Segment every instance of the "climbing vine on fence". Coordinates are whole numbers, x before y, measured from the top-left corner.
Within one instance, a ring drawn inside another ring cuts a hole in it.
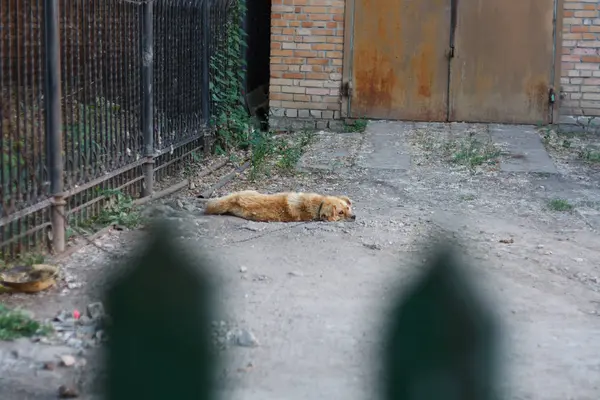
[[[216,152],[225,152],[237,148],[246,148],[251,144],[252,129],[249,117],[242,94],[242,85],[246,63],[244,55],[246,47],[246,34],[240,24],[246,12],[246,7],[244,2],[240,0],[234,0],[229,11],[229,16],[226,27],[226,34],[223,42],[219,43],[219,49],[211,58],[211,67],[213,74],[210,84],[211,97],[215,106],[212,118],[212,122],[216,129]]]

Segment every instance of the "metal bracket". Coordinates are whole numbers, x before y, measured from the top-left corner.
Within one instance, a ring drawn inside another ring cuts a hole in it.
[[[352,87],[352,81],[342,82],[340,93],[341,92],[342,97],[351,97],[353,88]]]
[[[553,88],[550,88],[549,91],[549,104],[554,104],[556,101],[556,96],[555,92]]]

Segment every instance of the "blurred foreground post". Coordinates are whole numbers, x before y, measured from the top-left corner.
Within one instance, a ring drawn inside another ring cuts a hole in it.
[[[429,258],[426,272],[398,301],[394,307],[384,344],[384,397],[388,400],[490,400],[499,398],[495,386],[498,382],[496,373],[498,344],[496,338],[496,323],[469,281],[467,271],[460,267],[455,256],[457,250],[446,244],[439,244]]]
[[[108,356],[108,375],[107,400],[157,399],[200,400],[213,398],[213,375],[217,369],[216,361],[213,357],[210,333],[211,323],[209,313],[213,311],[208,281],[203,274],[205,266],[204,261],[195,254],[193,263],[174,240],[177,236],[166,223],[160,222],[153,225],[146,242],[128,270],[110,289],[107,296],[107,307],[112,323],[109,329]]]

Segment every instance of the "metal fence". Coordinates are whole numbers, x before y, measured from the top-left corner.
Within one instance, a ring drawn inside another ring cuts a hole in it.
[[[105,200],[101,189],[117,188],[133,196],[146,196],[152,192],[153,181],[177,170],[192,153],[203,149],[212,110],[209,89],[212,65],[210,61],[226,41],[226,29],[230,0],[0,0],[0,217],[0,251],[3,257],[10,257],[39,245],[52,243],[56,251],[64,250],[65,218],[86,218],[98,212]]]

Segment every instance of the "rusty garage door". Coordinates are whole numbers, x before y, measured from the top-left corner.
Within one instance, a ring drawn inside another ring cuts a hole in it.
[[[554,10],[554,0],[458,0],[454,57],[451,61],[450,110],[450,121],[521,123],[534,123],[547,122],[549,115],[549,90],[552,85],[552,70],[554,62],[553,30]]]
[[[448,48],[449,38],[449,0],[355,0],[352,66],[352,93],[350,110],[352,116],[382,119],[431,120],[445,120],[447,115],[448,64],[445,54]]]
[[[425,121],[450,121],[528,123],[549,122],[549,91],[553,83],[555,0],[384,0],[378,3],[371,0],[354,0],[352,27],[350,70],[349,116],[356,117]]]

